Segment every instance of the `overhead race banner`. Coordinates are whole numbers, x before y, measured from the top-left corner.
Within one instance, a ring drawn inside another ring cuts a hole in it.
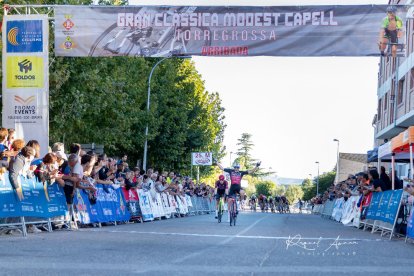
[[[379,41],[383,42],[383,54],[390,54],[392,46],[397,48],[397,55],[402,56],[405,52],[405,32],[406,18],[412,17],[409,6],[395,6],[395,13],[388,15],[386,5],[355,5],[353,6],[282,6],[278,7],[232,6],[227,7],[213,6],[186,7],[182,6],[128,6],[116,7],[86,6],[59,6],[55,8],[55,52],[57,56],[81,57],[86,56],[134,56],[157,57],[173,55],[231,56],[380,56]]]
[[[3,88],[2,99],[3,104],[2,123],[3,127],[16,129],[18,137],[27,140],[38,140],[43,151],[42,155],[46,154],[49,143],[49,103],[48,105],[49,95],[48,64],[49,25],[47,15],[11,15],[4,16],[2,28],[3,38],[3,56],[2,63],[3,75],[2,84]]]

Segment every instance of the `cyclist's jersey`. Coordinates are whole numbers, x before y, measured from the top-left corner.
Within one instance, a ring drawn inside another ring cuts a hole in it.
[[[248,174],[248,171],[240,171],[236,172],[235,170],[231,169],[224,169],[224,173],[225,172],[229,173],[230,177],[231,185],[240,185],[242,180],[243,176]]]
[[[403,26],[403,22],[401,18],[397,16],[395,17],[396,25],[396,29],[402,29]],[[382,28],[388,29],[390,22],[390,18],[389,20],[388,16],[384,18],[382,22]]]
[[[225,179],[222,184],[220,181],[216,181],[215,185],[215,189],[216,188],[219,190],[226,190],[228,187],[228,183]]]

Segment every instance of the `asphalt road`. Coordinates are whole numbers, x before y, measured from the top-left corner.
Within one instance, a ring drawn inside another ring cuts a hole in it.
[[[372,234],[312,215],[292,214],[288,215],[255,213],[241,213],[238,218],[238,226],[230,227],[228,223],[217,224],[212,215],[204,215],[136,224],[132,224],[83,229],[76,231],[56,231],[52,233],[29,234],[27,238],[16,236],[0,236],[0,275],[134,275],[138,274],[151,275],[318,275],[414,275],[414,245],[395,239],[391,241],[376,234]]]

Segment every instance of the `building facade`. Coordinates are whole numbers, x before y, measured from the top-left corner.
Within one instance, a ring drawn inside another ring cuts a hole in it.
[[[410,126],[414,124],[414,31],[414,19],[407,20],[404,33],[406,37],[406,57],[400,57],[394,58],[390,56],[382,57],[380,59],[378,77],[378,86],[377,90],[378,102],[377,113],[374,118],[373,123],[375,130],[376,145],[382,144],[385,139],[389,140]],[[390,4],[414,4],[413,0],[407,1],[390,1]]]

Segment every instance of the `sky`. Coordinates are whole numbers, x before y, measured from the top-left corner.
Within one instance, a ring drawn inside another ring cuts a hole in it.
[[[208,91],[219,93],[225,110],[226,124],[224,143],[228,150],[228,155],[221,161],[225,165],[230,166],[229,152],[237,152],[237,140],[243,132],[251,133],[254,146],[252,153],[253,157],[262,161],[262,167],[275,171],[278,177],[308,178],[310,174],[315,178],[318,169],[316,161],[320,163],[320,173],[330,171],[336,166],[337,144],[333,139],[339,139],[339,152],[356,153],[365,153],[374,146],[374,132],[372,121],[377,109],[377,76],[379,59],[374,57],[237,57],[192,57],[197,69],[202,76]],[[282,0],[264,0],[260,1],[244,0],[227,1],[223,0],[132,0],[129,4],[144,5],[268,5],[340,5],[363,4],[387,4],[389,1],[369,0],[365,1],[349,0],[336,1],[320,0]]]

